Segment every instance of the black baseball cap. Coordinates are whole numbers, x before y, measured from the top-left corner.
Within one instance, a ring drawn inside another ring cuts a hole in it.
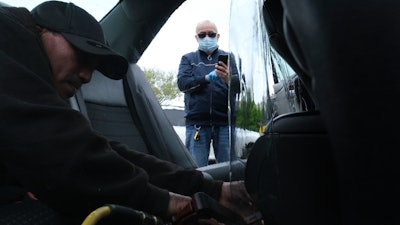
[[[114,51],[107,45],[102,28],[96,19],[83,9],[71,3],[67,3],[58,1],[47,1],[36,6],[31,12],[34,19],[38,25],[61,34],[68,42],[76,48],[86,53],[94,55],[98,57],[100,61],[99,65],[96,69],[111,79],[121,79],[126,74],[128,67],[128,63],[125,58]]]

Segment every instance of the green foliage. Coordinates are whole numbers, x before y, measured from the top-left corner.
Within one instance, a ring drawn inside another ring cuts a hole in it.
[[[144,74],[157,98],[159,100],[160,104],[164,103],[166,101],[174,99],[180,96],[181,94],[180,90],[178,88],[176,83],[177,81],[176,75],[172,72],[168,72],[168,73],[161,71],[157,69],[150,69],[144,68]]]
[[[241,128],[258,132],[260,127],[262,124],[265,111],[262,106],[257,106],[253,99],[252,99],[250,91],[241,96],[242,97],[239,103],[239,108],[237,114],[237,119],[236,123],[237,127]]]

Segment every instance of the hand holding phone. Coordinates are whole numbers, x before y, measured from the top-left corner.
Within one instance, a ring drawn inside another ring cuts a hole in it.
[[[228,72],[229,71],[228,58],[229,58],[227,54],[223,54],[218,56],[218,64],[214,67],[216,68],[216,72],[219,78],[220,78],[226,83],[230,82],[228,80],[229,73],[228,75]],[[221,63],[219,62],[223,62],[225,65],[225,66]]]
[[[222,54],[223,55],[219,55],[218,58],[218,62],[221,61],[227,65],[228,65],[228,55]]]

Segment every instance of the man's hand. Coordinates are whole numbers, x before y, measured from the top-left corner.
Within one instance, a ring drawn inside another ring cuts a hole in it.
[[[167,216],[171,217],[175,217],[185,209],[190,206],[192,199],[191,197],[181,195],[176,193],[170,192],[169,193],[170,198],[168,207]]]
[[[222,186],[221,193],[219,201],[222,205],[230,209],[238,214],[242,216],[243,219],[247,222],[247,218],[257,218],[261,216],[261,215],[256,208],[251,197],[248,193],[245,187],[244,181],[236,181],[232,182],[224,182]]]
[[[229,205],[231,202],[242,201],[247,203],[250,204],[252,203],[251,197],[248,193],[245,187],[244,181],[234,181],[232,182],[224,182],[221,189],[220,202],[225,206]]]
[[[219,63],[215,65],[216,73],[220,79],[221,78],[225,83],[228,83],[229,77],[229,70],[227,65],[221,61],[219,61]]]

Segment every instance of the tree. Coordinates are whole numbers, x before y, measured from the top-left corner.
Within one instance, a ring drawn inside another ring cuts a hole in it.
[[[239,108],[237,114],[237,127],[249,130],[255,131],[259,131],[260,125],[262,125],[262,121],[263,109],[261,106],[257,106],[253,99],[252,98],[251,94],[248,90],[245,94],[239,103]]]
[[[177,86],[176,73],[175,75],[172,71],[167,73],[162,71],[154,68],[150,69],[144,68],[144,74],[157,98],[160,103],[161,104],[169,100],[173,100],[181,95],[181,93]]]

